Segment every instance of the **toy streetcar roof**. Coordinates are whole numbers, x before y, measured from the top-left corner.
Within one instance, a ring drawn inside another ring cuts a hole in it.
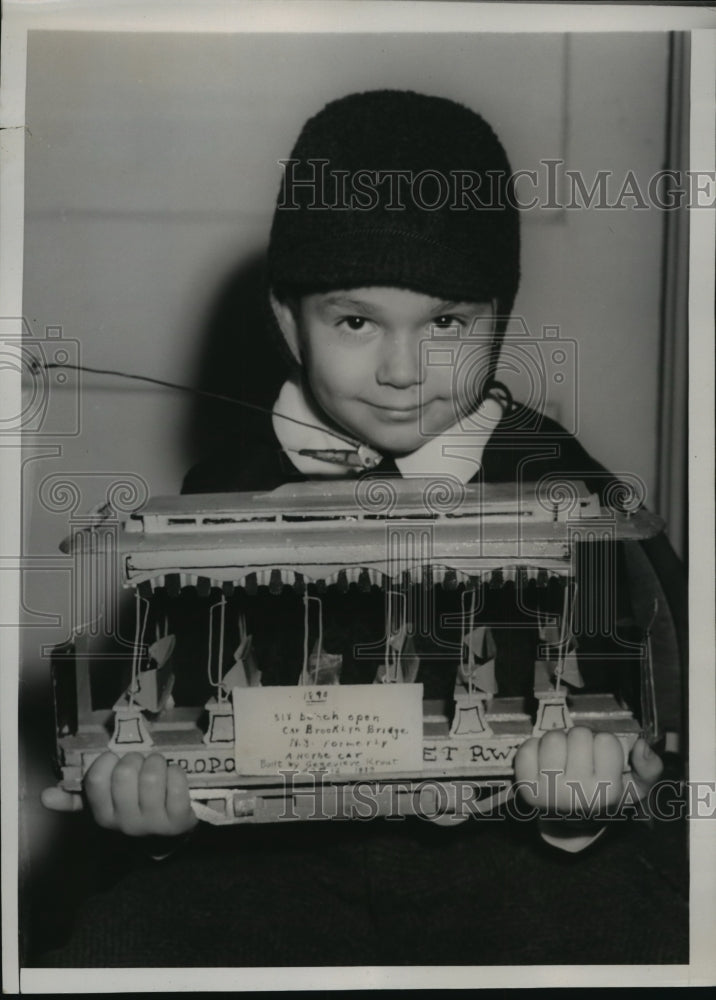
[[[389,501],[372,510],[365,493],[357,500],[358,481],[312,481],[260,493],[199,494],[153,498],[126,522],[120,540],[126,581],[150,580],[168,573],[186,573],[218,580],[236,581],[251,573],[282,567],[312,579],[328,577],[338,568],[352,566],[372,567],[384,575],[392,575],[398,565],[386,551],[385,523],[393,518],[420,521],[428,516],[432,524],[429,554],[423,550],[403,559],[462,569],[522,565],[567,568],[577,523],[584,526],[585,536],[625,540],[651,537],[661,530],[664,522],[645,510],[629,516],[600,508],[598,496],[589,493],[583,483],[572,483],[569,493],[577,502],[560,505],[537,497],[535,485],[510,483],[467,486],[442,507],[444,480],[374,480],[365,482]]]
[[[131,516],[136,519],[202,516],[248,518],[269,518],[287,514],[320,517],[335,515],[354,516],[374,515],[379,516],[440,513],[476,514],[483,512],[512,514],[529,511],[531,515],[544,520],[553,520],[554,512],[546,500],[538,501],[535,484],[522,484],[521,489],[515,482],[464,485],[455,490],[450,480],[438,478],[397,478],[357,480],[322,480],[283,485],[272,491],[208,494],[191,494],[153,497]],[[583,506],[595,500],[581,480],[570,483],[578,503]]]

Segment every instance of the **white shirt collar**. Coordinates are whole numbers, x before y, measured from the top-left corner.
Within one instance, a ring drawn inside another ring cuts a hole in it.
[[[475,412],[463,418],[443,433],[427,440],[425,444],[412,453],[395,459],[395,463],[402,476],[453,476],[464,484],[472,479],[481,467],[484,449],[502,415],[502,409],[498,401],[488,396]],[[345,449],[350,447],[344,440],[331,430],[307,396],[299,378],[291,378],[284,384],[274,405],[272,417],[273,429],[282,447],[295,467],[306,475],[332,477],[355,474],[356,469],[348,465],[330,463],[298,453],[302,450]],[[295,420],[303,421],[310,426],[293,422]],[[281,414],[294,420],[281,419]]]

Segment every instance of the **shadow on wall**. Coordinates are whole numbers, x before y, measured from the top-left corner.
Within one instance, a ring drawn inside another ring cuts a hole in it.
[[[265,253],[249,258],[231,272],[220,287],[208,316],[203,333],[199,335],[200,353],[195,384],[196,388],[270,408],[290,370],[290,360],[269,304]],[[184,435],[190,454],[197,460],[236,446],[243,431],[245,410],[228,402],[196,396],[190,410],[189,424]]]

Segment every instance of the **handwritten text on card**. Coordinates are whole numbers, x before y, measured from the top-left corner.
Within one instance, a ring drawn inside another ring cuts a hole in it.
[[[417,770],[422,767],[422,684],[377,684],[373,685],[349,685],[246,688],[235,689],[233,694],[237,772],[248,775],[275,774],[287,770],[306,772],[322,770],[339,775],[353,774],[360,775]]]

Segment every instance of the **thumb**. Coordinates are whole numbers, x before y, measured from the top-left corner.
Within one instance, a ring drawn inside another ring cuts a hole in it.
[[[640,737],[635,743],[630,755],[630,764],[635,777],[648,786],[652,785],[660,776],[663,770],[663,763],[658,755],[654,752],[646,741]]]
[[[52,786],[44,789],[41,793],[41,801],[43,806],[49,810],[63,812],[74,812],[82,810],[83,806],[82,798],[81,794],[69,792],[58,786]]]

